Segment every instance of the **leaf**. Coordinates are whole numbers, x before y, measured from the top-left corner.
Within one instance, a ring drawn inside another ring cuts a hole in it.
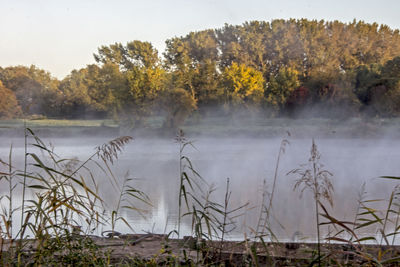
[[[392,176],[381,176],[378,178],[389,179],[400,180],[400,177]]]
[[[359,243],[359,242],[371,240],[376,241],[376,238],[374,237],[365,237],[361,238],[357,240],[354,241],[357,242]]]
[[[38,189],[42,189],[45,190],[49,189],[49,188],[42,185],[37,185],[39,184],[35,185],[28,185],[28,188]]]

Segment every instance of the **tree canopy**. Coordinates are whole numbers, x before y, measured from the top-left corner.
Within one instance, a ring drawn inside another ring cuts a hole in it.
[[[134,40],[125,44],[117,43],[100,46],[94,56],[96,63],[72,72],[60,82],[49,73],[34,66],[19,66],[0,68],[1,93],[10,99],[15,98],[15,115],[21,112],[25,115],[40,114],[52,117],[62,117],[109,116],[134,127],[145,125],[147,118],[153,114],[166,114],[166,126],[179,124],[196,108],[201,115],[210,110],[234,113],[237,108],[263,111],[266,116],[297,116],[303,108],[318,109],[318,116],[344,116],[366,114],[370,116],[400,116],[400,36],[398,28],[394,30],[385,25],[371,24],[355,20],[349,23],[333,21],[298,19],[268,21],[252,21],[239,25],[225,25],[221,28],[202,30],[166,40],[166,48],[161,56],[150,42]]]

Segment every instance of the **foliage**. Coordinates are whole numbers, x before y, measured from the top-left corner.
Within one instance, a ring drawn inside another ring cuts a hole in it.
[[[113,118],[128,128],[146,126],[146,119],[159,110],[157,103],[171,101],[172,92],[182,89],[189,93],[198,107],[200,116],[225,106],[225,110],[235,114],[236,108],[259,109],[267,115],[272,112],[281,115],[298,116],[297,111],[305,108],[317,111],[318,116],[344,118],[361,114],[386,117],[399,115],[399,75],[400,32],[383,25],[355,20],[349,23],[333,21],[298,19],[278,19],[270,21],[251,21],[238,25],[225,25],[218,29],[207,29],[168,39],[162,59],[151,43],[139,40],[100,46],[94,56],[97,64],[73,71],[61,81],[33,65],[29,67],[19,66],[0,68],[0,81],[14,93],[24,115],[40,114],[49,117],[71,118],[90,117]]]
[[[197,108],[196,101],[190,93],[185,90],[180,88],[170,90],[166,90],[163,95],[161,104],[162,108],[166,111],[167,115],[164,123],[164,127],[168,128],[175,129],[183,124],[185,120],[191,113],[191,112]]]
[[[21,114],[21,109],[19,105],[18,104],[15,94],[10,90],[3,85],[1,81],[0,82],[0,118],[4,119],[8,119],[22,115]]]
[[[359,99],[364,103],[368,105],[369,111],[372,115],[391,116],[396,116],[400,114],[399,106],[400,100],[400,57],[396,57],[393,59],[388,61],[383,65],[372,64],[368,66],[363,66],[358,68],[356,77],[357,81],[355,91]]]
[[[271,76],[265,93],[266,97],[266,101],[277,110],[281,110],[287,102],[289,97],[291,96],[295,89],[299,87],[300,85],[298,78],[299,73],[297,71],[290,68],[280,68],[278,72],[275,76]]]
[[[72,265],[77,266],[100,265],[106,265],[107,256],[89,236],[99,230],[100,225],[106,226],[110,224],[113,230],[117,221],[122,221],[131,228],[128,222],[118,213],[121,208],[136,210],[136,204],[131,200],[136,200],[147,203],[147,198],[145,194],[128,184],[129,179],[125,179],[123,186],[119,189],[120,199],[116,210],[110,211],[99,195],[97,182],[92,171],[89,166],[93,162],[109,179],[112,186],[117,179],[112,173],[109,164],[113,164],[124,145],[130,141],[132,137],[120,137],[98,147],[94,153],[87,160],[82,162],[76,159],[61,159],[57,154],[28,128],[29,139],[33,141],[32,146],[41,153],[34,153],[31,148],[26,152],[27,160],[25,164],[25,170],[19,170],[12,163],[12,146],[10,151],[8,164],[0,159],[0,182],[8,184],[10,189],[7,195],[0,197],[1,210],[0,237],[2,246],[5,238],[11,239],[11,246],[7,251],[7,264],[26,265]],[[20,206],[16,207],[13,199],[14,191],[22,189],[24,191],[29,190],[33,193],[29,199],[22,198]],[[13,218],[20,212],[21,222],[20,229],[13,231]],[[2,256],[4,251],[0,251],[0,262],[4,263]],[[100,158],[105,166],[96,160]],[[14,242],[14,238],[19,238],[18,242]],[[10,206],[7,210],[5,205]]]
[[[293,174],[298,175],[299,178],[297,179],[293,189],[294,190],[300,189],[301,194],[306,190],[311,190],[315,204],[316,228],[317,233],[318,251],[318,261],[320,267],[321,265],[321,256],[320,239],[321,241],[320,230],[319,207],[323,200],[327,200],[332,207],[333,203],[333,199],[332,197],[333,191],[333,186],[329,178],[333,175],[329,171],[325,170],[320,162],[320,154],[313,139],[310,156],[309,163],[304,165],[300,168],[292,170],[289,174]]]
[[[43,114],[47,116],[55,115],[59,115],[59,106],[62,96],[62,95],[58,87],[59,85],[59,81],[51,76],[51,74],[32,65],[29,67],[20,66],[14,67],[9,67],[1,70],[0,79],[6,87],[13,91],[24,114]]]
[[[150,115],[155,101],[165,86],[165,71],[161,68],[157,50],[149,43],[136,40],[129,42],[124,46],[119,43],[108,46],[103,46],[98,49],[98,54],[94,55],[96,61],[103,64],[101,69],[110,70],[108,77],[116,77],[117,79],[111,80],[105,85],[112,96],[112,101],[108,104],[109,110],[111,109],[114,115],[120,119],[123,124],[132,127],[142,126],[146,116]]]
[[[7,239],[12,243],[6,254],[2,247],[0,254],[0,264],[15,266],[27,265],[74,266],[110,266],[109,254],[100,248],[91,235],[103,226],[111,226],[110,237],[116,234],[115,228],[119,222],[132,227],[122,215],[122,208],[142,212],[136,207],[137,202],[150,204],[146,195],[132,185],[132,180],[127,174],[122,180],[112,174],[110,165],[116,161],[124,146],[133,139],[128,136],[122,136],[97,147],[91,156],[84,161],[60,158],[57,154],[28,128],[27,132],[35,150],[30,147],[26,154],[30,164],[25,163],[26,171],[18,170],[13,162],[13,150],[11,146],[7,161],[0,160],[0,182],[3,188],[7,187],[7,193],[0,197],[0,241]],[[395,185],[387,199],[367,199],[364,184],[359,197],[357,211],[353,222],[341,221],[332,216],[325,207],[324,200],[332,205],[333,186],[330,180],[331,175],[320,162],[320,155],[313,139],[309,162],[290,172],[298,177],[293,188],[302,192],[307,190],[311,192],[315,201],[318,242],[318,255],[313,250],[311,259],[291,258],[291,251],[301,244],[285,243],[286,250],[280,250],[285,256],[274,255],[274,249],[282,245],[279,241],[267,244],[261,235],[259,244],[248,241],[246,234],[239,253],[235,247],[231,247],[232,251],[225,251],[229,242],[223,242],[235,227],[235,219],[247,204],[234,208],[230,208],[230,182],[227,178],[225,194],[222,205],[214,200],[213,195],[215,188],[211,186],[204,190],[207,184],[195,169],[185,150],[193,144],[184,137],[183,131],[179,131],[176,140],[179,146],[179,159],[178,234],[182,217],[190,217],[192,222],[192,237],[183,240],[194,240],[195,259],[193,253],[189,257],[185,247],[179,247],[180,255],[174,255],[168,245],[168,236],[164,241],[163,246],[159,253],[150,258],[134,258],[128,263],[123,259],[117,259],[116,266],[124,266],[129,263],[135,266],[214,266],[224,264],[252,265],[267,264],[272,266],[301,265],[326,265],[353,266],[357,265],[372,266],[398,266],[399,260],[398,251],[394,245],[400,233],[400,185]],[[99,167],[102,173],[110,178],[110,188],[115,188],[117,193],[117,204],[110,211],[100,196],[93,166]],[[334,247],[342,249],[324,254],[320,246],[320,228],[323,224],[333,226],[337,232],[330,232],[326,240],[345,243]],[[282,139],[275,168],[275,175],[268,207],[264,206],[267,215],[272,210],[274,189],[276,185],[279,162],[289,141]],[[21,207],[16,207],[13,195],[21,186],[32,191],[32,199],[22,200]],[[13,219],[17,213],[21,213],[22,219],[21,228],[16,231]],[[371,254],[364,242],[371,242],[378,245],[372,248],[377,251]],[[377,203],[384,203],[386,208],[378,209],[373,205]],[[381,179],[400,180],[394,176],[382,176]],[[371,227],[378,231],[366,235]],[[158,261],[161,254],[166,256],[162,262]],[[229,253],[231,258],[227,259],[222,255]],[[21,184],[21,178],[28,182]],[[220,242],[206,242],[216,239]],[[325,222],[320,222],[320,218],[324,218]],[[36,239],[34,244],[30,238]]]
[[[83,117],[87,117],[91,112],[95,112],[97,108],[94,108],[95,101],[89,94],[89,86],[88,79],[90,79],[88,67],[83,69],[70,71],[72,72],[60,82],[60,89],[64,96],[64,100],[62,104],[62,113],[67,117],[76,118]]]
[[[224,78],[225,91],[224,93],[225,103],[234,107],[241,106],[255,106],[260,105],[263,99],[264,91],[264,79],[262,73],[250,67],[248,67],[242,64],[240,65],[234,62],[230,67],[226,67],[223,74]]]

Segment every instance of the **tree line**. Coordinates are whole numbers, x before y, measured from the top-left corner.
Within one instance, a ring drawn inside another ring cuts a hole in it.
[[[161,56],[151,43],[137,40],[125,44],[117,43],[99,47],[94,55],[95,63],[78,70],[74,70],[62,80],[55,79],[50,73],[33,66],[14,66],[0,69],[0,117],[16,117],[37,114],[59,118],[110,117],[135,127],[142,126],[152,114],[165,114],[165,127],[175,127],[180,124],[194,111],[202,115],[214,113],[229,115],[242,111],[258,112],[265,116],[303,116],[305,110],[316,110],[315,116],[342,117],[365,115],[390,117],[400,115],[400,35],[398,29],[394,30],[385,25],[371,24],[360,21],[345,23],[337,21],[330,22],[304,19],[291,20],[255,21],[247,22],[241,25],[226,25],[222,28],[199,31],[166,40],[166,48]]]

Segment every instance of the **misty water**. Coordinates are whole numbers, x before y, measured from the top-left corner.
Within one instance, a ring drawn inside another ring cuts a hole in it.
[[[242,216],[236,218],[237,228],[230,234],[230,238],[242,238],[245,232],[249,233],[256,227],[261,205],[263,180],[266,179],[269,191],[271,189],[281,138],[261,138],[241,137],[221,138],[198,137],[190,139],[196,148],[188,147],[184,152],[191,160],[195,168],[208,183],[215,185],[216,190],[213,194],[213,200],[223,203],[227,178],[229,178],[232,192],[230,204],[232,209],[248,202],[248,206],[240,212]],[[330,211],[336,218],[353,221],[356,213],[358,195],[362,184],[366,182],[367,199],[387,199],[396,184],[395,181],[379,179],[380,175],[400,175],[400,161],[399,140],[390,139],[316,138],[315,141],[321,154],[320,162],[324,164],[324,168],[333,174],[332,181],[335,191],[333,196],[334,204]],[[135,179],[132,185],[146,193],[150,199],[153,207],[137,204],[148,211],[142,215],[126,209],[124,214],[136,232],[146,232],[167,233],[176,228],[179,184],[179,145],[174,139],[137,137],[134,141],[127,145],[113,166],[114,175],[121,181],[127,175]],[[312,138],[289,138],[289,144],[281,158],[276,189],[272,207],[272,222],[274,233],[282,240],[291,240],[296,232],[302,237],[312,241],[315,237],[315,223],[314,204],[310,191],[306,190],[301,198],[299,191],[292,191],[297,176],[286,174],[292,170],[307,162],[310,156]],[[111,139],[85,136],[78,138],[44,138],[45,143],[51,142],[55,147],[54,151],[63,158],[76,157],[83,161],[93,154],[95,147]],[[10,148],[10,143],[13,142],[13,156],[15,164],[21,164],[23,156],[23,140],[19,138],[1,138],[0,158],[6,161]],[[95,172],[100,191],[100,195],[110,208],[116,205],[118,193],[100,172]],[[191,222],[188,218],[183,221],[182,232],[190,235]],[[126,233],[131,231],[120,223],[117,230]],[[3,185],[2,194],[6,193],[7,188]],[[324,232],[329,231],[326,226]]]

